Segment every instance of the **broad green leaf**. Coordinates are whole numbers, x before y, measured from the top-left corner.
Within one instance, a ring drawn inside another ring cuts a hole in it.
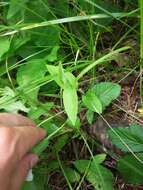
[[[86,174],[86,178],[93,186],[94,187],[98,190],[113,190],[113,176],[111,172],[107,169],[99,164],[103,161],[104,161],[106,155],[102,154],[104,155],[100,155],[94,156],[94,160],[93,161],[89,160],[78,160],[74,162],[75,167],[77,168],[80,173],[85,174]]]
[[[85,171],[85,166],[84,168],[85,165],[89,167],[91,164],[93,162],[97,164],[101,164],[104,160],[105,162],[106,156],[106,154],[100,154],[93,156],[94,157],[90,160],[76,160],[74,163],[74,164],[76,167],[80,167],[80,169],[82,172],[83,174]]]
[[[58,70],[59,71],[58,75],[63,84],[63,88],[65,88],[65,75],[63,67],[61,63],[59,63]]]
[[[31,39],[28,43],[23,46],[18,52],[23,58],[29,57],[32,55],[38,52],[41,52],[35,55],[34,55],[34,59],[43,59],[49,62],[53,62],[57,60],[58,55],[58,51],[60,47],[59,41],[60,37],[60,30],[59,26],[48,26],[50,27],[46,27],[43,29],[42,27],[31,29],[29,35]],[[44,20],[49,20],[50,18],[47,9],[44,12],[45,7],[41,1],[37,2],[31,1],[28,4],[28,8],[32,10],[33,11],[35,10],[37,14],[40,12],[39,17],[31,12],[27,10],[26,11],[25,15],[24,20],[27,24],[29,22],[32,23],[39,22],[43,21],[42,16],[43,15]],[[48,4],[47,0],[44,4]],[[31,13],[31,18],[26,18],[29,17]],[[51,19],[53,19],[53,15],[52,17]]]
[[[43,123],[42,126],[46,131],[49,136],[51,134],[58,130],[58,126],[52,122],[48,121],[47,121]]]
[[[14,101],[16,102],[11,102],[11,103],[4,106],[3,109],[8,112],[13,113],[18,113],[18,111],[24,111],[22,112],[28,113],[29,112],[29,108],[28,108],[24,105],[22,101]],[[1,105],[0,107],[1,109]]]
[[[80,178],[80,176],[78,172],[71,168],[64,166],[63,168],[66,175],[66,176],[71,183],[79,182]]]
[[[8,52],[8,51],[10,47],[10,39],[9,41],[8,37],[0,37],[0,59],[1,61],[1,57],[7,52]]]
[[[28,109],[20,99],[19,101],[17,97],[16,99],[16,95],[15,93],[11,88],[7,87],[6,87],[2,90],[2,94],[0,94],[1,98],[0,96],[0,109],[2,109],[8,112],[13,113],[18,113],[18,111],[22,111],[26,113],[29,111],[29,107]]]
[[[51,172],[59,169],[60,168],[59,163],[57,160],[49,160],[48,163],[46,170],[48,173],[52,173]]]
[[[57,139],[55,143],[52,147],[52,153],[54,156],[54,154],[59,152],[59,150],[60,152],[62,148],[69,142],[70,138],[68,134],[65,134],[63,135],[58,138]]]
[[[100,164],[105,161],[106,157],[106,154],[99,154],[93,157],[94,161],[95,162],[99,164]]]
[[[28,62],[27,63],[26,65],[22,65],[18,70],[17,75],[17,82],[20,87],[23,88],[23,92],[27,86],[28,87],[33,84],[40,79],[40,80],[45,78],[44,77],[44,76],[47,70],[46,67],[46,63],[45,61],[40,59],[41,60],[32,60]],[[39,90],[39,87],[37,87],[37,88],[30,92],[31,97],[32,99],[36,99],[37,98],[37,94]]]
[[[72,124],[71,120],[67,119],[67,125],[75,129],[75,128],[79,130],[81,126],[81,122],[79,118],[77,116],[77,119],[75,125]]]
[[[116,7],[115,5],[112,1],[98,0],[90,1],[92,0],[79,0],[79,4],[81,8],[81,10],[87,14],[96,14],[94,13],[99,14],[97,13],[101,14],[105,13],[110,12],[108,13],[112,14],[112,12],[119,12],[119,8],[116,3]],[[105,18],[99,19],[96,21],[96,25],[94,27],[96,32],[101,31],[99,32],[106,31],[109,26],[111,25],[113,18],[114,17],[109,17],[111,18]],[[101,6],[101,10],[100,8]],[[105,9],[105,12],[104,11]],[[101,26],[103,27],[100,27]]]
[[[63,80],[64,84],[64,89],[67,88],[65,89],[69,88],[76,89],[78,84],[77,85],[77,81],[75,77],[72,73],[68,72],[65,72],[64,75],[64,82]]]
[[[100,114],[102,113],[102,105],[99,98],[97,97],[93,91],[90,90],[88,91],[87,92],[83,97],[82,100],[84,104],[89,110],[97,113]]]
[[[10,4],[7,16],[7,19],[9,19],[19,12],[20,13],[24,11],[24,7],[26,2],[28,2],[28,0],[10,0]]]
[[[45,57],[44,59],[49,61],[52,62],[56,61],[57,60],[57,56],[59,48],[59,46],[57,46],[53,47],[53,48],[50,53],[50,54]]]
[[[121,87],[117,84],[109,82],[102,82],[94,86],[91,90],[94,92],[101,102],[104,109],[107,106],[120,95]]]
[[[77,160],[74,162],[74,166],[78,169],[80,173],[85,173],[86,171],[86,174],[89,169],[91,164],[91,160]]]
[[[109,136],[112,141],[112,143],[122,150],[126,152],[130,152],[130,148],[133,152],[142,152],[143,150],[143,128],[141,126],[134,124],[136,125],[132,125],[129,127],[124,127],[114,128],[114,130],[118,135],[118,136],[111,130],[108,131]],[[120,140],[121,137],[122,141]],[[125,142],[126,144],[126,145],[124,144]],[[120,135],[120,138],[119,137]]]
[[[96,168],[94,163],[92,163],[90,167],[89,171],[86,177],[87,180],[98,190],[111,190],[115,189],[113,187],[113,180],[114,182],[113,173],[112,175],[111,171],[104,167],[100,165],[99,165],[98,169],[100,170],[100,175],[101,176],[97,175],[97,168]],[[102,181],[101,179],[102,177]]]
[[[33,148],[32,149],[32,153],[39,155],[48,147],[49,143],[49,139],[46,138],[43,140]]]
[[[24,19],[25,23],[33,23],[42,22],[44,20],[48,20],[53,18],[53,16],[51,17],[49,6],[49,1],[45,0],[39,1],[35,1],[27,0],[29,1],[27,5],[28,5],[28,7],[25,11],[25,16],[24,14],[25,18]],[[32,34],[34,42],[38,41],[42,41],[41,39],[39,40],[40,36],[44,37],[43,38],[43,42],[47,40],[48,36],[45,35],[49,33],[47,32],[49,27],[48,27],[44,29],[42,28],[31,30],[32,32]],[[52,39],[54,39],[55,35],[54,35]],[[35,34],[34,32],[35,30]],[[31,10],[33,11],[30,11]]]
[[[130,183],[136,185],[143,184],[143,164],[132,155],[130,154],[131,155],[127,155],[119,159],[117,167],[118,171],[120,172],[122,176],[126,181],[128,183]],[[139,158],[139,159],[143,161],[143,153],[139,153],[135,155]]]
[[[39,119],[39,117],[43,115],[47,116],[48,115],[48,111],[54,106],[54,103],[52,102],[48,102],[44,104],[41,103],[40,106],[36,107],[31,107],[30,112],[29,110],[28,117],[29,117],[33,120],[35,121],[35,120]]]
[[[59,26],[54,25],[52,26],[47,26],[43,31],[43,28],[39,27],[41,28],[33,29],[34,35],[30,36],[32,37],[32,41],[34,42],[36,46],[46,46],[49,50],[49,52],[50,54],[53,49],[53,48],[58,48],[56,47],[59,46],[60,29]],[[57,49],[54,49],[55,50]]]
[[[22,190],[39,190],[36,186],[36,185],[33,181],[31,182],[24,182],[24,184],[22,188]]]
[[[11,45],[9,50],[8,53],[10,55],[17,54],[15,55],[19,54],[18,50],[23,46],[29,41],[30,41],[30,36],[26,35],[22,36],[22,35],[18,36],[14,36],[11,41]]]
[[[53,6],[54,9],[52,10],[54,11],[56,15],[58,15],[62,17],[69,17],[70,15],[70,11],[69,13],[70,8],[69,10],[69,4],[67,0],[61,0],[63,1],[59,0],[55,0]]]
[[[94,112],[89,110],[87,110],[86,115],[87,120],[89,124],[92,124],[94,117]]]
[[[50,74],[52,79],[63,89],[63,101],[65,110],[67,114],[73,125],[75,125],[77,117],[78,107],[78,99],[76,90],[77,88],[77,81],[75,77],[72,73],[68,72],[64,72],[66,71],[63,69],[61,64],[58,65],[60,66],[57,66],[47,65],[47,68]]]
[[[75,77],[72,73],[68,72],[64,72],[66,71],[63,69],[61,64],[58,65],[60,66],[47,65],[47,68],[50,74],[52,79],[55,80],[56,83],[63,89],[71,88],[75,88],[76,90],[77,86],[77,81]]]
[[[44,62],[41,58],[40,60],[32,60],[26,63],[26,65],[22,65],[18,70],[17,75],[17,83],[21,86],[29,85],[31,82],[36,81],[40,78],[40,79],[44,77],[45,73],[47,71],[46,68],[45,64],[46,66],[45,60]]]
[[[52,79],[62,88],[64,88],[64,86],[63,82],[60,77],[59,72],[59,67],[58,66],[48,65],[47,64],[47,68],[50,74]]]
[[[76,89],[68,88],[66,89],[64,89],[63,92],[63,101],[65,110],[67,114],[73,125],[75,125],[77,117],[78,109],[78,99]]]

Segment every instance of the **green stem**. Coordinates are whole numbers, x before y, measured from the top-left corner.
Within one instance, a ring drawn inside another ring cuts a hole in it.
[[[58,153],[56,154],[59,165],[64,176],[67,182],[69,189],[69,190],[73,190],[73,189],[67,176],[65,172],[59,157]]]
[[[126,46],[121,48],[120,48],[114,51],[112,51],[109,53],[103,56],[91,64],[89,65],[81,71],[81,73],[77,76],[77,80],[78,80],[84,76],[82,75],[84,75],[90,70],[97,65],[102,63],[110,59],[111,60],[113,60],[115,55],[119,53],[127,50],[131,48],[131,47]]]

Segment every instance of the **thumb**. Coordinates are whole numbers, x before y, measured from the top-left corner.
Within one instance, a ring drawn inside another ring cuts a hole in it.
[[[12,178],[12,189],[15,190],[20,190],[21,187],[27,176],[30,169],[37,163],[39,159],[37,155],[35,154],[31,154],[33,153],[26,155],[19,163],[19,164],[15,172],[13,177]]]

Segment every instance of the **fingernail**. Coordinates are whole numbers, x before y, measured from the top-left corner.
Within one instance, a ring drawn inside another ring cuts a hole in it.
[[[35,166],[39,160],[39,157],[37,155],[33,155],[31,159],[30,166],[31,164],[31,168]]]

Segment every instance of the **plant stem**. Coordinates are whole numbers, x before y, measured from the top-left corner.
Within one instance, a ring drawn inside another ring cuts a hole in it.
[[[103,56],[94,62],[89,65],[81,71],[81,73],[77,76],[77,80],[78,80],[90,70],[97,65],[102,63],[110,59],[111,60],[113,60],[115,55],[118,53],[119,53],[126,50],[130,49],[130,47],[126,46],[127,47],[123,47],[118,49],[114,51],[112,51],[109,53]]]
[[[7,28],[8,29],[14,29],[14,30],[1,34],[0,36],[4,36],[11,35],[17,33],[21,31],[23,31],[35,28],[48,26],[53,25],[61,24],[65,23],[81,21],[88,20],[108,18],[112,17],[115,18],[121,18],[129,16],[132,17],[137,16],[133,13],[137,11],[136,10],[131,12],[126,12],[112,13],[111,15],[103,14],[88,15],[84,16],[78,16],[70,17],[59,19],[54,20],[46,21],[39,23],[30,24],[22,25],[15,25],[11,27]]]

